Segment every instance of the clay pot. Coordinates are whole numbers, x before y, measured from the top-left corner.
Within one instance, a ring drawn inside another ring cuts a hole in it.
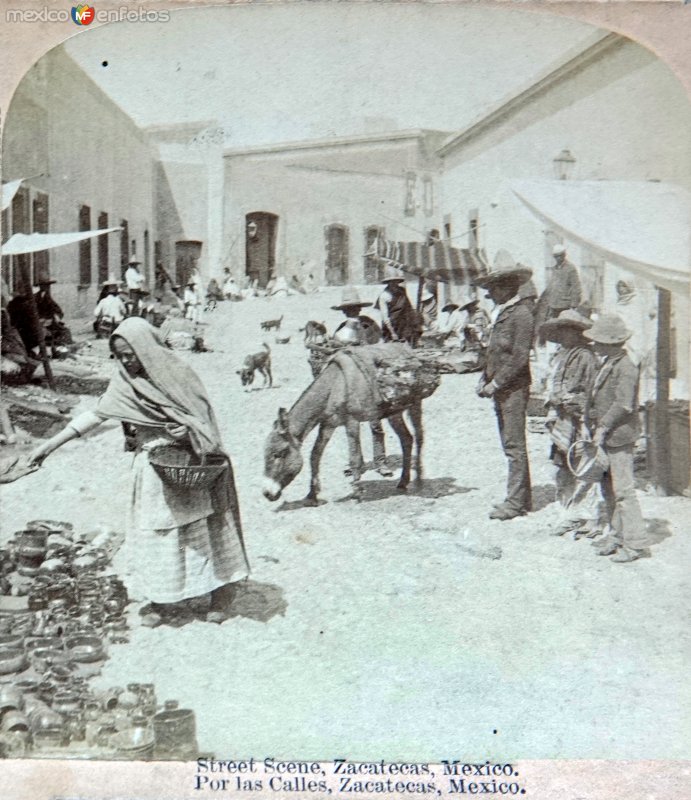
[[[52,648],[37,648],[32,651],[31,657],[32,665],[37,672],[44,673],[48,671],[54,664],[64,664],[67,660],[64,651]]]
[[[17,533],[18,552],[24,551],[32,551],[37,554],[44,554],[47,548],[47,539],[50,531],[42,530],[37,530],[27,529]]]
[[[67,715],[72,713],[81,711],[82,703],[82,699],[78,693],[71,691],[56,691],[53,697],[52,707],[54,711],[62,715]]]
[[[3,715],[0,727],[3,733],[12,732],[24,731],[28,732],[30,728],[30,721],[27,715],[20,711],[16,710],[11,710]]]
[[[7,685],[0,688],[0,715],[10,711],[23,711],[25,704],[24,697],[22,691],[17,687]]]
[[[198,748],[196,737],[195,713],[188,709],[177,709],[172,711],[163,711],[156,714],[153,719],[155,742],[155,752],[157,758],[182,760],[193,759],[197,756]]]
[[[27,664],[26,656],[24,650],[20,648],[14,648],[0,652],[0,674],[6,675],[21,672],[26,668]]]
[[[9,634],[0,635],[0,652],[3,652],[9,649],[14,649],[21,648],[24,642],[24,637],[19,634]]]

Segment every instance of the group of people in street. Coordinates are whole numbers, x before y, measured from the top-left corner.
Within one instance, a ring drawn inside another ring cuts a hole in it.
[[[493,402],[501,444],[509,466],[505,498],[488,514],[492,520],[507,521],[532,512],[530,464],[526,444],[526,425],[531,382],[531,353],[540,340],[557,346],[546,403],[551,445],[549,456],[555,465],[557,496],[564,509],[554,534],[584,528],[597,538],[598,553],[625,564],[646,555],[644,522],[635,492],[633,454],[638,432],[638,372],[624,347],[630,335],[621,317],[605,313],[591,320],[581,305],[580,287],[564,252],[555,252],[555,267],[544,294],[536,300],[531,269],[504,259],[475,282],[494,306],[488,319],[476,296],[457,304],[449,304],[441,311],[462,318],[452,329],[483,343],[483,365],[476,394]],[[142,623],[153,627],[184,612],[218,623],[227,618],[234,591],[249,572],[231,463],[222,442],[212,407],[198,376],[175,352],[169,336],[185,313],[183,299],[157,329],[139,314],[127,314],[116,281],[107,281],[97,317],[109,316],[114,324],[109,336],[109,348],[119,367],[93,412],[84,413],[34,450],[28,462],[34,468],[57,449],[110,419],[120,421],[135,452],[127,522],[133,587],[149,603],[141,608]],[[420,335],[420,316],[407,296],[404,274],[390,266],[383,277],[384,288],[374,305],[380,311],[381,325],[362,311],[374,304],[362,300],[354,286],[343,287],[341,302],[331,307],[344,315],[329,340],[347,346],[399,341],[415,344]],[[168,486],[151,466],[151,451],[162,445],[179,449],[198,461],[210,455],[223,457],[227,466],[211,487]],[[573,476],[566,461],[569,450],[579,440],[587,440],[605,456],[607,465],[599,483],[605,510],[604,529],[594,515],[592,486]],[[381,422],[371,423],[375,469],[389,477]],[[143,284],[137,280],[135,291],[141,295]]]
[[[558,346],[552,362],[547,401],[547,423],[551,440],[551,458],[555,466],[557,496],[565,511],[552,533],[558,535],[581,529],[593,538],[604,532],[596,542],[597,552],[619,563],[629,563],[647,554],[645,527],[634,486],[634,447],[640,433],[638,414],[638,370],[624,347],[632,333],[616,314],[602,314],[591,320],[581,304],[581,288],[577,269],[567,260],[565,247],[557,245],[554,250],[555,264],[545,290],[535,305],[529,297],[521,297],[521,289],[531,277],[532,270],[519,264],[502,263],[477,282],[494,303],[485,364],[477,389],[478,396],[493,400],[501,444],[509,464],[506,497],[490,512],[490,519],[509,520],[532,511],[530,468],[526,444],[527,412],[531,381],[530,358],[536,342],[550,342]],[[585,441],[597,448],[606,464],[599,485],[605,508],[604,525],[597,516],[598,498],[590,484],[574,477],[567,461],[570,450]]]

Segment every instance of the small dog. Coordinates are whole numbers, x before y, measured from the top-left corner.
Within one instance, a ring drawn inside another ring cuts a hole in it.
[[[300,331],[305,333],[304,339],[305,343],[314,342],[325,336],[327,332],[326,326],[322,323],[311,320],[306,323],[304,328],[299,329]]]
[[[268,331],[274,329],[278,331],[280,329],[283,317],[283,315],[278,319],[268,320],[260,323],[261,330]]]
[[[270,347],[265,343],[263,343],[264,351],[249,355],[245,358],[242,368],[235,371],[241,376],[241,382],[244,387],[248,387],[252,385],[254,381],[255,372],[259,372],[264,379],[263,388],[272,388],[271,355]]]

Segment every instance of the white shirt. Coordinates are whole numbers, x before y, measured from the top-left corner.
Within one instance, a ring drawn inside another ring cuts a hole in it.
[[[111,318],[116,322],[122,321],[126,315],[126,309],[124,303],[118,295],[109,294],[97,303],[94,313],[94,318],[107,317]]]
[[[141,288],[145,280],[144,276],[138,270],[133,267],[128,267],[125,273],[125,278],[128,289],[132,290],[133,289],[137,290]]]
[[[521,298],[519,294],[513,295],[513,297],[503,304],[495,305],[494,309],[492,310],[490,318],[491,325],[493,327],[503,310],[520,302]]]

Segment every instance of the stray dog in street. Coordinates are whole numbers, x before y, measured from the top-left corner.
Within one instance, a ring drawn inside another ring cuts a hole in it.
[[[300,328],[299,331],[305,334],[304,339],[305,343],[315,342],[321,340],[322,337],[326,336],[327,330],[324,324],[310,319],[306,324],[304,328]]]
[[[266,350],[253,354],[249,355],[245,358],[242,368],[235,371],[241,376],[241,382],[244,387],[248,387],[252,385],[254,381],[255,372],[259,372],[264,379],[263,388],[272,388],[271,353],[270,348],[265,342],[263,346]]]
[[[260,324],[261,329],[265,331],[269,331],[273,329],[277,331],[280,329],[283,317],[283,314],[280,318],[271,320],[262,321]]]

